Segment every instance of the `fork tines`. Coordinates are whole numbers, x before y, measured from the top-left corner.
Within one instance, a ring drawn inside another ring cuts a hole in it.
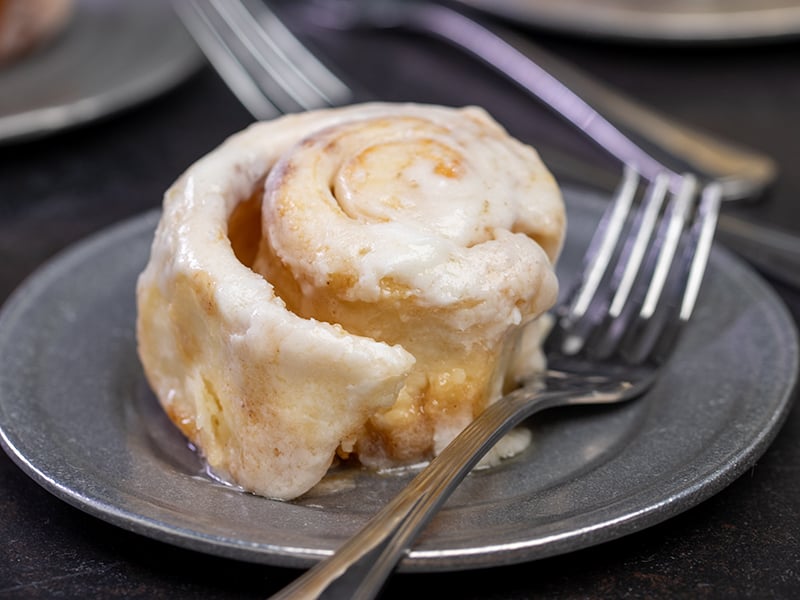
[[[603,217],[585,255],[584,275],[556,315],[557,320],[548,342],[548,351],[567,355],[584,354],[600,360],[617,354],[632,364],[661,359],[667,356],[681,328],[692,314],[709,255],[721,199],[721,188],[716,182],[701,186],[694,176],[658,175],[642,193],[639,173],[627,167],[621,184]]]
[[[280,20],[263,0],[174,0],[173,4],[182,21],[217,71],[244,105],[258,119],[274,118],[280,114],[339,105],[350,100],[351,90],[313,55]]]

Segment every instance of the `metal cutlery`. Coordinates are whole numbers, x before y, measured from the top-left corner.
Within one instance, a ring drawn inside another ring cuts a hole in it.
[[[495,443],[526,418],[542,410],[563,406],[625,402],[641,396],[654,382],[679,339],[681,330],[692,314],[709,255],[721,199],[721,188],[715,184],[700,186],[693,176],[684,176],[677,194],[670,191],[670,175],[660,175],[649,185],[637,210],[632,212],[641,182],[638,173],[629,168],[587,251],[582,275],[573,291],[555,311],[556,321],[544,344],[548,366],[545,376],[534,378],[489,406],[390,502],[331,556],[319,563],[271,598],[278,600],[294,598],[374,599],[393,569],[441,505]]]

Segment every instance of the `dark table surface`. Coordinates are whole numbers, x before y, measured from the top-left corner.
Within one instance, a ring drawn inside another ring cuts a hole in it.
[[[439,597],[442,589],[459,598],[800,598],[800,412],[796,407],[769,448],[751,469],[718,494],[662,524],[592,548],[531,563],[468,572],[394,575],[385,590],[384,598]],[[252,120],[210,68],[204,68],[174,90],[122,114],[42,140],[0,148],[0,301],[50,256],[84,236],[159,205],[162,193],[183,169]],[[181,549],[111,526],[62,502],[34,483],[5,455],[0,452],[0,598],[263,598],[298,576],[295,570],[236,562]],[[725,210],[800,233],[800,43],[793,41],[736,46],[673,48],[592,41],[531,32],[542,44],[632,95],[689,123],[767,152],[778,161],[782,173],[773,191],[759,203]],[[346,75],[380,99],[483,105],[516,136],[535,145],[541,144],[610,164],[582,138],[501,78],[443,45],[407,33],[366,33],[352,34],[316,33],[313,40]],[[795,318],[800,318],[800,292],[771,281]]]

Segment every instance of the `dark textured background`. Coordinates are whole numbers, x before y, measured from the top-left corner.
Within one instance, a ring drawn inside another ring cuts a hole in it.
[[[384,598],[439,597],[442,588],[455,598],[800,598],[800,410],[795,408],[774,443],[752,469],[716,496],[665,523],[601,546],[528,564],[472,572],[394,576],[385,591]],[[177,89],[149,103],[97,123],[36,142],[0,148],[0,302],[44,260],[79,238],[124,218],[159,205],[162,192],[184,168],[251,120],[212,71],[206,68]],[[116,528],[68,506],[39,487],[0,452],[0,598],[262,598],[296,577],[297,571],[238,563],[176,548]],[[726,209],[800,233],[800,43],[670,49],[585,41],[535,32],[537,40],[599,77],[690,124],[765,151],[781,163],[781,177],[772,193],[757,205]],[[443,45],[412,35],[388,32],[343,35],[315,33],[314,40],[343,73],[382,99],[483,105],[517,137],[611,165],[604,156],[523,94],[482,67]],[[800,316],[800,292],[776,286],[797,320]]]

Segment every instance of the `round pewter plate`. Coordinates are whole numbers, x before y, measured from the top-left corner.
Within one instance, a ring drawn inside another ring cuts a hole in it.
[[[44,266],[14,293],[0,313],[0,442],[25,472],[53,494],[93,515],[140,534],[199,551],[254,562],[305,568],[329,554],[395,494],[411,476],[407,473],[378,474],[352,469],[331,472],[312,492],[293,502],[277,502],[237,491],[207,478],[200,460],[163,415],[144,378],[136,352],[134,287],[147,258],[158,213],[148,213],[98,234],[70,248]],[[526,451],[494,468],[471,473],[435,518],[400,568],[406,571],[456,570],[533,560],[601,543],[658,523],[698,503],[723,488],[755,462],[773,438],[787,413],[798,364],[798,343],[793,323],[780,301],[759,277],[728,253],[716,249],[694,320],[662,377],[647,395],[627,405],[553,410],[532,418],[533,443]],[[569,210],[569,236],[559,269],[566,288],[603,207],[604,200],[565,189]]]
[[[196,45],[173,12],[170,3],[162,0],[76,0],[74,12],[65,30],[45,46],[0,69],[0,144],[42,137],[78,125],[93,121],[152,98],[180,83],[201,66],[204,60]]]
[[[796,0],[665,0],[653,1],[630,0],[459,0],[465,4],[522,23],[585,36],[611,38],[619,40],[686,43],[691,42],[724,42],[753,41],[792,37],[800,34],[800,2]]]

